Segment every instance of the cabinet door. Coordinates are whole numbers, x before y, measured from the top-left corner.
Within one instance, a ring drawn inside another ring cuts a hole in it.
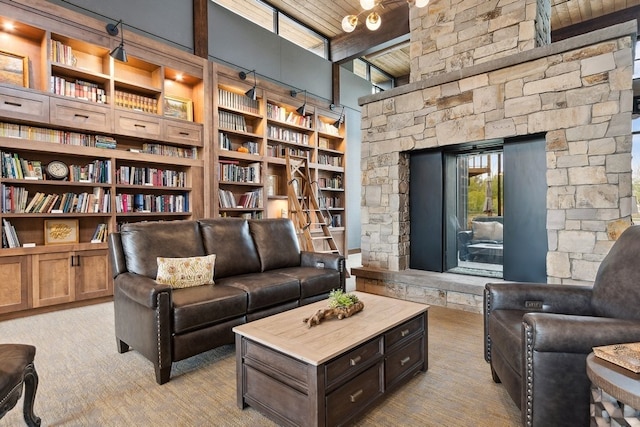
[[[77,252],[74,254],[73,269],[75,280],[76,300],[79,300],[112,295],[112,279],[109,268],[107,250],[94,250],[89,251]]]
[[[4,313],[22,310],[29,308],[28,293],[28,267],[29,257],[25,256],[0,257],[0,313]]]
[[[75,298],[75,288],[73,284],[71,260],[72,253],[68,252],[53,253],[33,255],[32,264],[33,307],[38,307],[59,304],[73,301]]]

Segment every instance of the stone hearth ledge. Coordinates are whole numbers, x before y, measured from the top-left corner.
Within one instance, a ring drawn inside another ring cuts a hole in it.
[[[356,290],[369,293],[427,304],[447,307],[477,313],[483,313],[483,292],[486,282],[505,282],[501,279],[448,273],[441,273],[410,269],[396,271],[367,267],[351,268],[351,274],[356,277]]]

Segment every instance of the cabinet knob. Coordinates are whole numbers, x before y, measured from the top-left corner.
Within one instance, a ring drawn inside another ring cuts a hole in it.
[[[409,362],[412,359],[408,356],[404,358],[400,361],[400,365],[403,366]]]
[[[361,389],[350,395],[350,401],[353,403],[355,403],[359,397],[363,394],[363,390]]]
[[[353,366],[354,366],[360,362],[362,358],[360,357],[362,356],[358,356],[354,358],[351,358],[350,361],[350,365]]]
[[[89,119],[89,116],[87,115],[76,114],[78,113],[74,114],[75,117],[77,117],[85,119]]]
[[[184,136],[188,136],[191,134],[187,132],[179,132],[179,134]]]
[[[410,331],[407,329],[401,331],[401,336],[404,337],[408,335]]]
[[[145,125],[139,124],[134,124],[135,127],[137,127],[145,129],[146,127]]]
[[[22,107],[22,104],[14,102],[6,101],[4,101],[4,104],[18,107]]]

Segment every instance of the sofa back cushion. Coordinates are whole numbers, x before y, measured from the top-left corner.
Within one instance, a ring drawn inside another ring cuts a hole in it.
[[[204,256],[205,254],[197,221],[187,220],[177,220],[175,221],[147,222],[124,224],[121,229],[121,239],[127,270],[131,272],[155,279],[157,275],[157,257],[175,258]]]
[[[599,316],[635,320],[640,320],[640,265],[637,260],[640,252],[640,225],[630,227],[622,233],[600,265],[595,280],[593,288],[592,305],[595,313]]]
[[[247,220],[239,218],[216,218],[214,219],[203,219],[199,220],[205,250],[207,254],[216,254],[215,279],[249,273],[259,272],[261,267],[257,251],[250,233]]]
[[[297,236],[292,221],[286,218],[276,219],[249,220],[249,228],[258,252],[262,271],[270,270],[289,267],[300,266],[300,250]]]

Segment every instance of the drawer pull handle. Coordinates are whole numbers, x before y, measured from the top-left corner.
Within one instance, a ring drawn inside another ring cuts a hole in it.
[[[88,119],[89,117],[88,115],[84,115],[78,114],[77,113],[73,116],[85,119]]]
[[[401,333],[401,337],[404,337],[408,335],[410,331],[408,330],[410,329],[404,329],[406,330],[402,330]]]
[[[359,397],[363,394],[363,390],[361,389],[356,392],[350,395],[350,401],[353,403],[355,403]]]
[[[134,124],[135,127],[144,128],[142,129],[146,128],[146,126],[141,124]]]
[[[408,363],[411,359],[408,355],[407,357],[403,358],[400,362],[401,366],[403,366]]]
[[[187,132],[179,132],[179,134],[184,136],[188,136],[191,135]]]
[[[18,107],[22,107],[22,104],[14,102],[6,101],[4,101],[5,104]]]
[[[362,358],[360,357],[362,356],[358,356],[354,358],[351,358],[350,361],[350,365],[353,366],[354,366],[360,362]]]

